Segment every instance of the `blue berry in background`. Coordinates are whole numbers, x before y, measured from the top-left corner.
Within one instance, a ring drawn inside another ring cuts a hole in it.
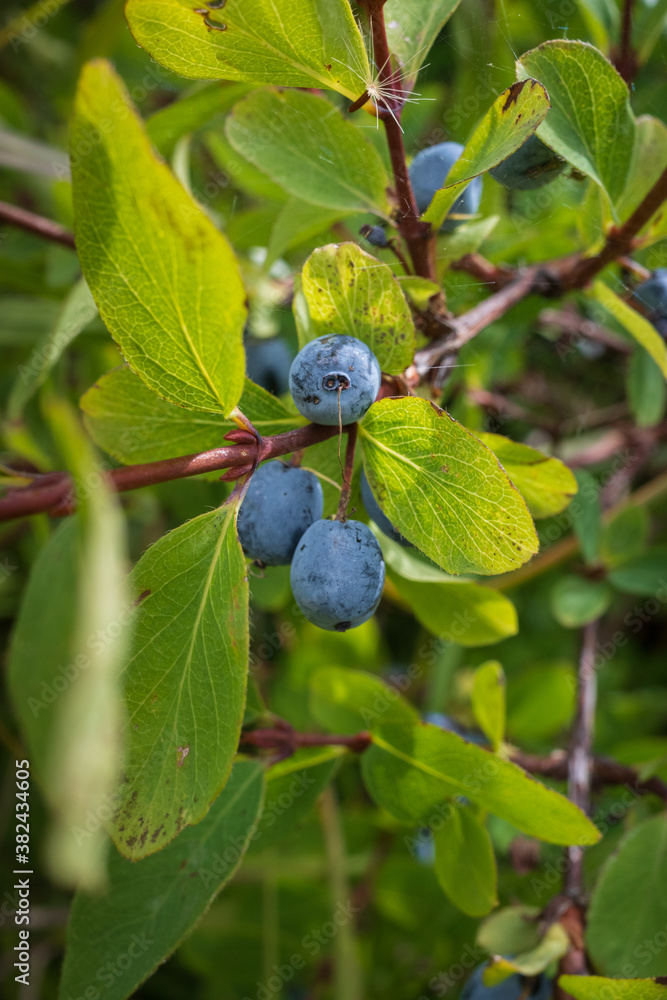
[[[388,246],[388,242],[387,235],[382,225],[363,225],[360,230],[360,234],[373,246],[381,248]]]
[[[667,269],[662,268],[653,272],[650,278],[638,287],[635,292],[635,296],[648,311],[648,317],[662,337],[667,339]]]
[[[390,521],[380,508],[373,494],[364,471],[362,469],[361,480],[361,496],[367,513],[384,534],[393,540],[406,547],[411,545],[394,527]]]
[[[246,367],[246,374],[249,379],[274,395],[278,396],[287,392],[289,387],[289,371],[293,355],[285,341],[279,337],[263,339],[247,335],[245,339]]]
[[[323,516],[323,494],[321,485],[317,477],[309,471],[288,466],[279,461],[271,461],[259,467],[253,475],[239,510],[237,525],[239,539],[246,556],[267,565],[286,565],[290,563],[296,548],[305,531]]]
[[[477,745],[483,746],[487,746],[488,742],[482,733],[476,730],[467,728],[462,726],[450,717],[443,713],[437,712],[427,712],[423,717],[425,722],[435,725],[445,731],[453,732],[460,736],[464,739]]]
[[[409,169],[410,180],[420,214],[426,211],[436,191],[442,188],[453,164],[459,159],[464,147],[455,142],[444,142],[422,150],[416,155]],[[440,232],[451,232],[467,220],[450,217],[459,214],[470,216],[475,215],[479,208],[482,191],[482,182],[480,177],[476,177],[467,186],[451,208],[446,219],[440,228]]]
[[[511,155],[488,172],[493,178],[508,188],[518,190],[527,190],[542,187],[556,178],[566,166],[566,162],[545,144],[537,135],[533,134]]]
[[[341,521],[319,520],[310,526],[298,544],[291,564],[291,584],[295,600],[308,621],[325,630],[341,632],[360,625],[371,617],[380,602],[384,583],[385,569],[381,551],[375,537],[367,526],[355,520]]]
[[[414,847],[414,853],[417,860],[423,865],[427,867],[433,867],[435,860],[435,844],[432,832],[429,827],[423,827],[418,832]]]
[[[483,983],[482,978],[486,965],[478,966],[466,984],[461,995],[461,1000],[551,1000],[553,989],[553,982],[543,974],[536,978],[531,990],[526,979],[518,975],[511,976],[495,987],[486,987]]]
[[[363,342],[349,335],[326,335],[310,342],[298,353],[291,366],[289,374],[289,388],[296,406],[301,414],[315,423],[331,426],[339,424],[339,398],[342,424],[353,423],[362,417],[376,398],[381,382],[380,368],[374,354]]]

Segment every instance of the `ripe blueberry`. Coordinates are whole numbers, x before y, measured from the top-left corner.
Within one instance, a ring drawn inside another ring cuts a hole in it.
[[[289,387],[296,407],[303,416],[316,423],[326,425],[338,425],[340,399],[340,417],[343,424],[353,423],[362,417],[376,398],[381,382],[381,374],[378,362],[371,350],[357,338],[346,335],[327,335],[310,342],[303,347],[292,363],[289,375]]]
[[[518,975],[512,975],[498,985],[491,987],[485,987],[482,978],[486,965],[478,966],[466,984],[461,996],[461,1000],[550,1000],[553,988],[553,982],[543,974],[539,975],[532,987],[528,986],[528,980]]]
[[[459,159],[464,147],[455,142],[445,142],[421,150],[415,157],[409,169],[410,178],[418,209],[422,213],[427,209],[436,191],[442,188],[453,165]],[[451,232],[464,222],[465,218],[457,219],[451,217],[457,215],[472,216],[478,211],[482,192],[482,182],[480,177],[476,177],[468,185],[450,209],[447,217],[440,228],[440,232]]]
[[[285,341],[279,337],[274,337],[267,339],[258,338],[248,335],[245,339],[246,367],[246,375],[253,382],[275,395],[282,395],[288,391],[289,370],[293,356]]]
[[[360,230],[360,233],[371,245],[382,248],[389,246],[386,232],[382,225],[363,225]]]
[[[487,746],[488,742],[482,733],[476,730],[467,728],[462,726],[446,714],[438,712],[429,712],[424,715],[424,721],[436,726],[445,731],[453,732],[469,742],[482,746]]]
[[[323,510],[323,497],[322,488],[317,477],[309,471],[288,466],[279,461],[271,461],[259,467],[253,475],[239,511],[237,524],[239,539],[246,555],[267,565],[289,565],[301,537],[310,526],[321,518]]]
[[[527,190],[541,187],[551,182],[564,168],[566,163],[534,133],[512,154],[488,172],[494,179],[510,189]]]
[[[384,534],[393,540],[404,546],[409,546],[411,545],[394,527],[388,518],[380,508],[372,492],[366,476],[365,471],[362,470],[361,481],[361,496],[367,513]]]
[[[385,568],[380,548],[370,529],[362,523],[354,520],[340,521],[320,520],[311,525],[300,540],[291,564],[291,583],[294,596],[302,612],[309,621],[323,629],[334,631],[343,631],[360,625],[371,617],[379,604],[384,584]]]
[[[667,269],[662,268],[654,271],[649,279],[636,289],[635,296],[648,309],[648,317],[663,338],[667,339]]]

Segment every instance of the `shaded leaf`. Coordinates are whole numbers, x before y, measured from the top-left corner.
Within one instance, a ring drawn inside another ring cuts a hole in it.
[[[667,600],[667,549],[654,548],[650,551],[629,559],[609,573],[609,581],[620,590],[633,594],[657,597],[661,600]]]
[[[486,985],[493,986],[503,981],[512,975],[535,976],[543,972],[552,962],[556,961],[565,955],[571,947],[570,939],[565,929],[559,922],[551,924],[544,935],[534,948],[509,958],[497,955],[493,956],[483,975],[483,980]]]
[[[551,610],[558,623],[567,628],[578,628],[600,617],[609,606],[613,597],[613,592],[604,582],[592,581],[570,574],[566,574],[560,578],[551,591]]]
[[[223,85],[213,83],[193,93],[188,93],[152,114],[145,122],[147,134],[153,145],[163,156],[168,157],[172,154],[175,146],[180,138],[210,124],[215,116],[224,114],[251,89],[250,85],[241,83],[237,84]]]
[[[400,285],[390,268],[351,242],[318,248],[308,258],[302,270],[302,288],[310,315],[309,332],[315,337],[330,334],[347,334],[358,338],[370,347],[384,372],[398,375],[412,362],[415,346],[415,331],[411,313]]]
[[[121,853],[135,860],[161,849],[186,826],[200,822],[225,784],[238,743],[245,702],[248,655],[248,588],[245,559],[235,531],[238,503],[230,499],[222,508],[205,513],[163,536],[143,556],[132,573],[132,584],[138,603],[134,618],[134,639],[124,676],[128,720],[127,735],[128,748],[120,806],[114,818],[112,835]]]
[[[383,9],[390,51],[400,63],[401,70],[402,88],[412,89],[416,77],[440,31],[459,5],[460,0],[429,0],[428,4],[420,0],[388,0]]]
[[[517,954],[532,950],[539,942],[538,920],[541,912],[541,908],[521,904],[503,908],[490,916],[480,925],[477,935],[477,943],[491,954]]]
[[[316,205],[340,211],[375,211],[387,216],[389,210],[387,189],[389,181],[379,153],[362,139],[357,128],[342,117],[336,108],[324,98],[303,92],[263,89],[255,91],[235,105],[226,122],[226,135],[235,150],[269,176],[291,194]]]
[[[635,120],[630,108],[628,87],[609,61],[591,45],[580,41],[554,40],[545,43],[521,56],[517,64],[518,73],[540,80],[547,90],[551,103],[550,115],[539,128],[539,137],[578,170],[590,177],[605,190],[613,205],[623,196],[632,158],[635,135]]]
[[[341,212],[338,210],[316,206],[294,196],[289,199],[276,218],[271,234],[265,266],[269,266],[286,251],[307,242],[313,237],[328,230],[333,223],[341,219]]]
[[[477,722],[493,746],[497,750],[504,736],[505,722],[505,677],[501,664],[497,661],[491,660],[484,663],[476,669],[473,680],[472,705]]]
[[[213,804],[206,818],[197,826],[183,831],[176,841],[154,856],[135,864],[113,852],[109,872],[110,890],[103,895],[93,896],[80,893],[75,897],[68,926],[66,950],[59,997],[84,996],[94,989],[98,994],[102,983],[106,1000],[125,1000],[175,949],[196,924],[225,883],[231,878],[241,861],[261,811],[263,795],[263,766],[257,762],[239,760],[236,764],[224,791]]]
[[[470,916],[485,916],[497,903],[497,875],[495,855],[489,835],[486,829],[470,808],[462,806],[451,808],[446,814],[434,834],[435,848],[435,871],[441,886],[451,901],[463,912]]]
[[[198,409],[230,413],[239,400],[243,386],[244,362],[242,335],[246,315],[245,296],[236,260],[225,238],[155,154],[122,83],[109,64],[98,59],[86,65],[80,77],[71,132],[73,186],[77,247],[83,271],[104,322],[130,365],[154,391],[176,403]]]
[[[620,512],[607,524],[603,528],[601,543],[601,559],[607,567],[614,568],[641,554],[645,547],[648,537],[650,526],[650,520],[646,507],[630,505]],[[667,570],[667,556],[664,563]]]
[[[422,398],[383,399],[374,404],[358,426],[364,455],[364,466],[373,494],[390,521],[403,536],[449,573],[501,573],[523,564],[537,551],[538,544],[534,526],[523,499],[510,482],[491,451],[445,412]]]
[[[330,732],[352,734],[379,724],[393,723],[414,724],[420,720],[416,710],[397,690],[370,673],[333,666],[319,668],[310,676],[310,709],[316,721]]]

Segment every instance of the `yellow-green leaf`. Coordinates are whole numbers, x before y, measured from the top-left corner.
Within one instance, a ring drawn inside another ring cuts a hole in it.
[[[121,80],[106,61],[96,60],[86,65],[79,80],[71,131],[71,155],[77,248],[83,272],[105,323],[130,365],[154,391],[173,402],[193,408],[229,414],[240,399],[244,376],[243,330],[246,314],[245,295],[235,257],[228,243],[153,150]]]
[[[667,1000],[667,985],[658,983],[650,979],[610,979],[594,976],[580,976],[564,975],[559,977],[558,982],[561,987],[576,1000]]]
[[[572,472],[564,463],[522,443],[515,442],[501,435],[490,433],[480,433],[476,435],[492,450],[513,483],[524,498],[533,517],[540,518],[552,516],[564,510],[578,490],[578,484]]]
[[[470,807],[457,806],[452,803],[434,833],[435,849],[435,872],[442,887],[448,897],[461,911],[470,916],[485,916],[497,903],[497,871],[494,850],[486,828]]]
[[[591,297],[597,300],[649,354],[659,367],[663,375],[667,378],[667,346],[652,324],[622,299],[608,286],[599,279],[594,282],[590,293]]]
[[[486,662],[476,669],[473,680],[472,705],[475,716],[480,727],[487,736],[495,749],[497,750],[504,736],[506,708],[505,703],[505,677],[501,664],[497,661],[491,660]]]

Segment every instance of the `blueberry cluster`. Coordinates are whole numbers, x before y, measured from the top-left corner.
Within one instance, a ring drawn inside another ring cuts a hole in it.
[[[385,568],[380,548],[371,530],[359,520],[323,520],[323,496],[320,482],[312,472],[272,460],[259,468],[252,476],[238,514],[238,537],[247,556],[266,565],[291,565],[291,581],[294,598],[307,619],[325,630],[344,631],[369,619],[378,606],[383,591]],[[307,344],[294,359],[289,370],[289,388],[298,411],[314,422],[330,426],[350,424],[361,418],[376,398],[382,380],[379,365],[372,351],[358,339],[347,335],[323,336]],[[396,534],[375,501],[364,478],[367,512],[390,534]]]
[[[648,280],[641,284],[635,293],[636,298],[640,301],[647,311],[649,319],[663,338],[667,339],[667,269],[661,268],[654,271]]]

